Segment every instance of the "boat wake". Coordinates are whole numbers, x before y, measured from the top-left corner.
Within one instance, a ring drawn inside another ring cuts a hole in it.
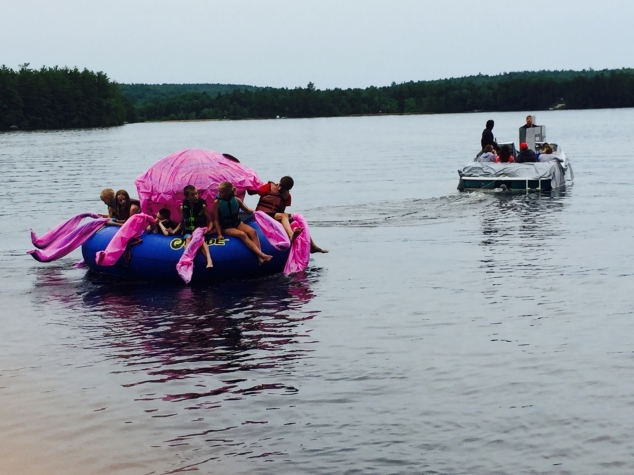
[[[482,203],[490,201],[492,197],[479,193],[472,193],[425,199],[413,199],[375,202],[334,207],[324,207],[314,208],[304,213],[311,227],[331,227],[344,225],[350,227],[365,227],[418,226],[428,221],[451,220],[459,217],[467,213],[473,213],[474,209],[480,207]],[[331,219],[325,220],[317,218],[328,215]]]

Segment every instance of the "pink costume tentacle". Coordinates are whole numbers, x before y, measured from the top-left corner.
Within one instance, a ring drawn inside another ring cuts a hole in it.
[[[280,250],[288,249],[290,246],[290,241],[286,232],[282,224],[262,211],[256,211],[254,215],[256,221],[270,244],[277,249]]]
[[[96,264],[102,266],[111,266],[115,264],[124,253],[130,240],[141,236],[149,224],[153,224],[156,222],[154,218],[146,214],[139,213],[130,217],[117,232],[112,238],[105,250],[96,253]]]
[[[44,249],[50,246],[55,242],[63,238],[74,230],[84,218],[89,217],[96,219],[100,219],[99,215],[92,213],[81,213],[60,224],[39,238],[31,228],[31,239],[34,246],[40,249]]]
[[[176,266],[177,271],[179,275],[185,283],[189,283],[191,281],[193,273],[193,261],[197,252],[203,244],[205,228],[196,228],[192,234],[192,238],[183,253]]]
[[[41,262],[48,262],[56,260],[68,254],[80,246],[86,241],[108,221],[108,218],[99,218],[81,225],[65,235],[61,236],[56,240],[48,244],[47,248],[43,250],[37,249],[27,251],[33,258]]]
[[[301,214],[292,214],[293,220],[291,224],[291,229],[303,228],[303,232],[298,235],[293,244],[283,272],[287,276],[291,274],[303,271],[307,266],[310,259],[310,233],[308,225],[306,221]]]

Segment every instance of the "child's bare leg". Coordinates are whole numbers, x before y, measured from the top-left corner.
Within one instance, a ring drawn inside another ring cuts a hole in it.
[[[239,230],[245,232],[251,241],[253,241],[258,249],[261,251],[261,245],[256,230],[251,227],[250,226],[243,223],[241,223],[238,227]]]
[[[205,257],[207,261],[207,262],[206,268],[211,268],[213,267],[213,263],[211,258],[210,251],[208,245],[205,241],[203,241],[201,249],[201,251]]]
[[[292,245],[296,238],[303,232],[303,228],[299,227],[294,230],[290,227],[289,215],[286,213],[275,213],[275,219],[281,223],[286,231]]]
[[[189,244],[191,240],[192,236],[190,235],[186,237],[184,245],[184,248],[186,248]]]
[[[241,239],[249,249],[257,255],[260,264],[270,261],[272,258],[272,256],[263,253],[255,244],[244,231],[242,231],[236,228],[228,228],[223,230],[223,234]]]
[[[310,243],[310,253],[327,253],[330,251],[321,248],[315,244],[311,236]]]
[[[288,214],[284,213],[277,213],[274,215],[274,219],[275,219],[281,223],[287,233],[287,234],[290,240],[291,239],[293,234],[293,230],[290,226],[290,222],[288,216]]]

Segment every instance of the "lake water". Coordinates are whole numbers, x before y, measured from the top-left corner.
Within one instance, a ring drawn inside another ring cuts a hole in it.
[[[457,193],[457,169],[475,154],[486,119],[494,118],[497,138],[515,140],[526,113],[366,117],[329,119],[135,124],[111,129],[0,134],[1,216],[0,474],[161,474],[187,472],[218,474],[597,474],[634,474],[634,247],[634,195],[630,178],[617,167],[634,159],[634,109],[540,112],[536,122],[547,125],[548,139],[560,144],[571,159],[576,175],[575,184],[559,196],[499,196]],[[98,196],[103,187],[134,189],[133,180],[158,159],[189,146],[231,153],[270,181],[289,173],[295,180],[292,209],[306,215],[316,242],[331,253],[314,256],[305,274],[192,286],[108,282],[72,266],[81,257],[78,251],[55,263],[40,264],[24,253],[30,248],[29,227],[41,233],[80,211],[104,211]]]

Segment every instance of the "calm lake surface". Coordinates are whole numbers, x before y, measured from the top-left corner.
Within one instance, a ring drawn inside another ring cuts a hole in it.
[[[498,140],[515,140],[526,113],[366,117],[329,119],[135,124],[111,129],[0,134],[1,216],[0,474],[163,474],[193,471],[208,474],[634,474],[634,196],[631,178],[619,167],[634,160],[634,109],[538,112],[537,123],[547,125],[547,138],[561,145],[572,161],[576,184],[557,196],[499,196],[457,193],[457,169],[475,155],[486,120],[493,117]],[[98,195],[103,187],[124,188],[136,195],[132,181],[161,157],[191,146],[231,153],[268,180],[294,176],[293,208],[308,218],[314,239],[331,253],[314,256],[305,274],[192,286],[108,282],[74,266],[80,251],[54,263],[40,264],[24,253],[30,248],[29,227],[41,234],[71,216],[84,211],[104,212]]]

